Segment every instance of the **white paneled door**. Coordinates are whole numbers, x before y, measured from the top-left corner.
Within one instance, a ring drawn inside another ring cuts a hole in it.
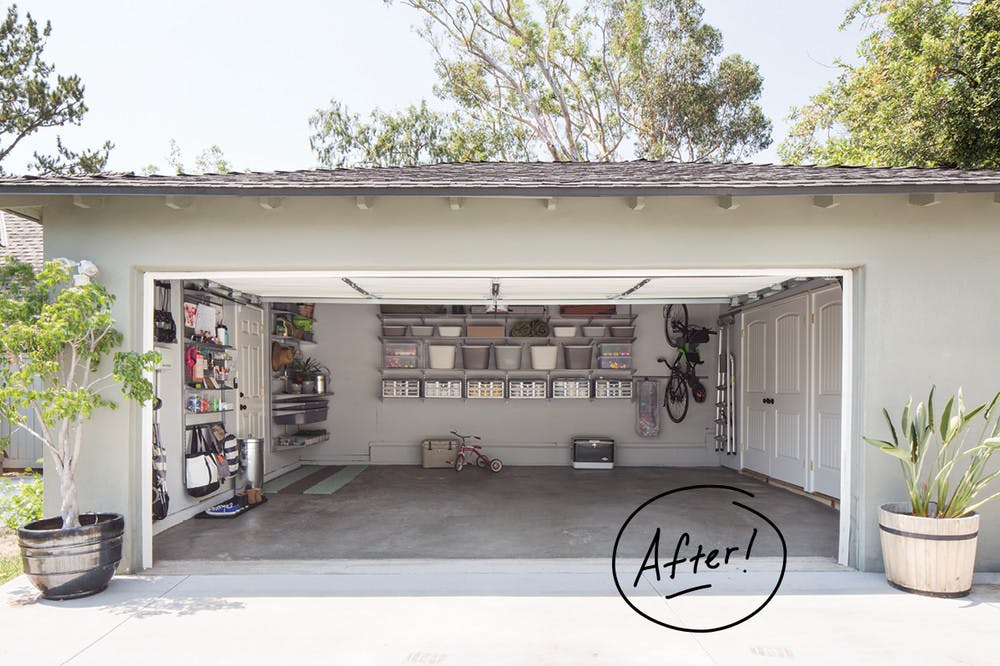
[[[264,438],[267,433],[265,416],[265,385],[268,371],[265,365],[264,342],[264,313],[261,308],[250,305],[238,304],[237,309],[237,328],[236,341],[237,353],[238,411],[237,434],[239,439],[254,438]]]
[[[769,405],[773,411],[774,431],[770,453],[771,477],[805,488],[807,479],[808,424],[808,295],[801,295],[778,303],[772,307],[773,335],[771,348],[774,383]]]
[[[811,466],[812,470],[812,490],[836,498],[840,497],[841,459],[841,396],[842,374],[842,292],[839,286],[812,293],[813,331],[813,410]]]
[[[802,295],[744,313],[743,328],[744,379],[743,384],[743,467],[804,488],[807,481],[808,427],[808,295]]]

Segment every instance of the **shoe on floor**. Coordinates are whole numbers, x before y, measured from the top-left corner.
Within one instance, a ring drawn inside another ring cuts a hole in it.
[[[211,507],[204,512],[208,515],[217,516],[233,515],[240,513],[244,508],[237,500],[233,500]]]

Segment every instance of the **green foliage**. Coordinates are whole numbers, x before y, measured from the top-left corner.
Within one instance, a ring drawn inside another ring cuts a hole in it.
[[[102,393],[116,387],[127,398],[143,402],[152,399],[154,389],[144,374],[160,362],[159,354],[114,351],[123,341],[123,335],[115,329],[111,313],[114,297],[104,286],[90,280],[71,286],[69,269],[63,261],[49,261],[37,275],[24,263],[12,259],[0,265],[0,354],[6,362],[0,366],[0,416],[40,440],[52,454],[55,470],[61,478],[63,524],[68,527],[79,525],[74,473],[81,447],[83,423],[99,408],[117,408],[116,402]],[[37,432],[28,426],[22,411],[31,408],[41,424]]]
[[[425,101],[398,114],[375,110],[366,121],[334,101],[311,118],[313,150],[324,166],[419,164],[446,161],[545,158],[565,161],[613,160],[630,151],[650,159],[704,160],[735,160],[770,145],[770,125],[758,104],[763,82],[756,66],[733,54],[722,59],[722,33],[702,22],[703,11],[697,0],[596,0],[577,10],[564,0],[401,0],[424,18],[419,33],[435,52],[436,95],[458,109],[451,115],[428,110]]]
[[[987,502],[1000,498],[999,492],[977,501],[978,496],[1000,475],[1000,471],[989,471],[990,460],[1000,446],[1000,418],[995,418],[1000,401],[1000,392],[991,401],[967,410],[960,389],[957,395],[949,398],[939,418],[935,421],[932,387],[926,406],[920,402],[914,409],[911,397],[904,406],[897,430],[887,410],[882,409],[890,431],[890,440],[865,437],[865,441],[900,461],[914,515],[946,518],[966,516]],[[969,427],[980,414],[983,421],[981,432],[970,447],[965,447]],[[964,468],[959,475],[957,468]]]
[[[12,479],[0,479],[0,495],[3,499],[3,503],[0,509],[0,521],[11,530],[15,530],[22,525],[42,518],[43,503],[43,481],[41,475],[35,474],[30,482],[16,482]]]
[[[195,159],[194,166],[194,173],[228,173],[233,171],[230,163],[226,158],[220,146],[216,144],[212,144],[200,152]],[[181,149],[176,140],[169,139],[169,152],[166,160],[169,167],[177,174],[190,173],[184,166]],[[144,175],[151,175],[159,172],[159,167],[153,163],[143,168]]]
[[[10,5],[0,28],[0,79],[3,83],[0,98],[0,162],[26,138],[45,128],[79,124],[87,111],[83,98],[85,88],[77,75],[64,76],[56,73],[54,65],[43,60],[42,55],[52,27],[48,22],[41,26],[27,13],[21,22],[16,5]],[[35,153],[35,163],[30,167],[37,171],[65,173],[93,172],[103,169],[112,145],[108,141],[100,149],[78,152],[68,150],[57,137],[57,152],[53,157]]]
[[[779,147],[779,156],[788,163],[804,163],[909,166],[952,166],[964,168],[1000,168],[1000,0],[957,2],[950,0],[861,0],[849,10],[844,25],[860,20],[871,30],[858,47],[859,65],[838,64],[842,74],[802,107],[793,109],[789,119],[794,123],[787,138]]]
[[[310,120],[310,125],[314,131],[309,144],[322,165],[333,168],[352,166],[403,166],[451,161],[474,161],[530,159],[529,141],[524,129],[508,123],[489,128],[479,123],[462,121],[457,113],[446,114],[430,110],[425,100],[400,112],[384,112],[376,108],[365,120],[336,100],[331,100],[329,108],[317,110]]]

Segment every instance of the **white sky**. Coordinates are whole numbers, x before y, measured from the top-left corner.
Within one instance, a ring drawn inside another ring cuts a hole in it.
[[[99,146],[106,138],[116,143],[108,169],[137,171],[154,162],[165,172],[169,138],[177,139],[189,170],[197,153],[212,143],[220,145],[234,169],[285,170],[315,167],[316,163],[308,144],[308,117],[333,96],[361,113],[375,107],[398,108],[425,97],[432,100],[434,79],[430,51],[411,29],[418,16],[405,6],[387,6],[380,0],[160,0],[20,0],[19,9],[54,25],[45,56],[61,74],[78,73],[86,86],[85,100],[90,110],[80,127],[59,130],[70,147]],[[790,106],[803,103],[835,75],[834,58],[852,58],[858,38],[857,31],[840,32],[836,29],[852,0],[702,0],[707,22],[723,30],[726,53],[737,52],[759,65],[765,81],[762,105],[774,124],[775,145],[786,133],[784,118]],[[5,161],[7,171],[23,172],[33,149],[47,148],[55,133],[50,130]],[[751,158],[756,162],[776,161],[775,146]]]

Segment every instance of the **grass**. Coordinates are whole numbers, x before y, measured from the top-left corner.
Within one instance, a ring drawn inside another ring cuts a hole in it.
[[[12,556],[8,557],[0,557],[0,585],[8,581],[21,574],[21,560],[19,556]]]

